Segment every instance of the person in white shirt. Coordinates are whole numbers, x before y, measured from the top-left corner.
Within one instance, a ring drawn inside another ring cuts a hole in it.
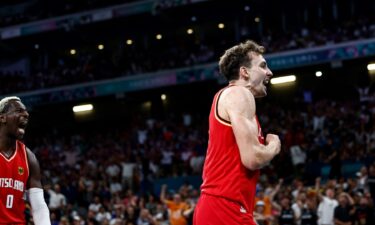
[[[320,188],[320,178],[316,178],[316,188],[318,195],[319,201],[320,201],[317,212],[318,218],[318,225],[335,225],[334,220],[334,211],[337,206],[338,206],[338,202],[335,198],[335,190],[331,188],[327,188],[325,192],[325,196],[322,195],[319,190]]]
[[[293,162],[294,167],[305,164],[306,160],[306,154],[304,150],[298,145],[294,145],[290,147],[290,151],[292,159],[292,164]]]
[[[51,212],[54,212],[57,216],[57,218],[60,218],[60,210],[67,204],[66,201],[66,197],[59,191],[61,191],[59,183],[54,185],[54,190],[50,189],[49,188],[48,192],[50,196],[48,205]]]
[[[114,178],[112,177],[117,177],[120,173],[121,171],[119,165],[116,164],[114,159],[110,160],[112,161],[111,164],[108,165],[106,169],[106,173],[109,177]]]
[[[94,198],[94,202],[92,202],[89,206],[89,210],[90,210],[96,213],[100,211],[99,210],[102,205],[100,201],[100,197],[99,196],[95,196]]]
[[[134,168],[138,165],[135,163],[130,161],[129,158],[125,157],[121,163],[122,169],[122,181],[124,185],[128,185],[131,189],[132,187],[132,180],[134,172]]]
[[[297,199],[292,205],[291,207],[294,212],[294,214],[296,217],[296,224],[299,225],[301,224],[301,218],[302,212],[304,208],[307,208],[307,199],[306,192],[302,191],[301,190],[298,194]]]
[[[102,223],[105,219],[109,221],[111,218],[111,214],[107,211],[106,210],[103,206],[101,206],[98,213],[97,213],[95,218],[97,222],[98,221],[100,223]]]

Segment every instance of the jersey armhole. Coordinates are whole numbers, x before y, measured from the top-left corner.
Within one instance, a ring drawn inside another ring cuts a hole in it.
[[[219,114],[218,107],[218,103],[221,96],[221,95],[226,88],[223,89],[219,92],[215,101],[215,117],[218,121],[219,122],[222,124],[227,126],[231,126],[231,122],[222,118]]]

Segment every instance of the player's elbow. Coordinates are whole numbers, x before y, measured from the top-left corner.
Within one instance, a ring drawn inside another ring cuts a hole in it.
[[[250,170],[257,170],[261,168],[261,164],[260,164],[253,159],[249,158],[245,159],[246,158],[241,158],[241,161],[244,167]]]
[[[240,148],[240,154],[241,162],[243,166],[250,170],[257,170],[261,168],[262,166],[261,158],[259,154],[256,153],[258,152],[254,150],[256,149],[252,149],[252,151],[245,151],[249,148],[244,149],[241,150]]]

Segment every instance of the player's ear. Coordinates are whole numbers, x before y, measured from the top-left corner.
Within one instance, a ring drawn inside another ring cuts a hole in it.
[[[242,77],[246,79],[248,79],[250,75],[247,68],[245,66],[241,66],[239,70],[239,74],[241,78]]]
[[[0,114],[0,123],[2,124],[6,123],[6,119],[5,114]]]

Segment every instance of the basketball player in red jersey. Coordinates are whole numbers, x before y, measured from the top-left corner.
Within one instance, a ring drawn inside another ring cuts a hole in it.
[[[219,66],[220,72],[229,80],[229,85],[218,92],[214,98],[209,119],[209,140],[203,173],[203,183],[201,187],[201,196],[195,210],[194,219],[194,225],[255,225],[256,223],[253,218],[253,213],[256,185],[259,175],[259,169],[268,164],[280,150],[280,141],[277,135],[270,134],[264,139],[256,114],[255,98],[267,96],[267,86],[273,74],[267,65],[266,61],[263,57],[264,48],[252,41],[246,41],[227,50],[220,59]]]
[[[28,122],[29,115],[25,107],[18,97],[7,97],[0,100],[0,224],[15,225],[22,224],[26,224],[24,211],[25,211],[24,195],[26,188],[32,209],[33,218],[35,225],[51,225],[49,211],[44,199],[43,194],[39,164],[34,154],[20,141],[23,137],[25,133],[25,129]]]

